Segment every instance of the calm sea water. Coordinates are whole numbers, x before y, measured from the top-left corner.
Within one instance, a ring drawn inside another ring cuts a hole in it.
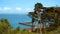
[[[26,25],[17,24],[20,22],[28,22],[26,21],[30,22],[31,20],[31,18],[26,14],[0,14],[0,18],[4,18],[8,19],[8,20],[13,27],[16,28],[18,26],[20,26],[20,28],[29,28],[29,26],[24,26]]]

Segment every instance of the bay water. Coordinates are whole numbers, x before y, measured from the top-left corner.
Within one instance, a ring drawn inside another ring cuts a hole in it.
[[[26,14],[0,14],[0,19],[3,18],[9,19],[8,20],[13,27],[13,28],[17,28],[15,27],[20,26],[21,29],[25,28],[29,28],[31,26],[25,26],[27,25],[18,24],[21,22],[31,22],[31,18]]]

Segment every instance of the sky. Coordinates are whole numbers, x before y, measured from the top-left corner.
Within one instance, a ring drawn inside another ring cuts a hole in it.
[[[60,0],[0,0],[0,14],[28,14],[26,13],[30,12],[34,10],[34,6],[37,2],[42,3],[44,7],[56,6],[60,6]]]

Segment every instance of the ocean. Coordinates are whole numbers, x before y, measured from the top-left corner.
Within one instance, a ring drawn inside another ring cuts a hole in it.
[[[26,14],[0,14],[0,19],[3,18],[9,19],[8,20],[13,27],[13,28],[17,28],[15,27],[20,26],[21,29],[25,28],[29,28],[31,26],[22,25],[18,23],[21,22],[30,22],[31,20],[31,18]]]

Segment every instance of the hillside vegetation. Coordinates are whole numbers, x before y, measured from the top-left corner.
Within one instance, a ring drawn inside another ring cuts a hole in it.
[[[2,18],[1,20],[0,18],[0,34],[38,34],[34,32],[29,32],[28,30],[24,29],[21,30],[19,26],[18,26],[15,28],[14,29],[12,25],[11,27],[11,25],[7,19]],[[58,29],[53,31],[47,32],[45,33],[48,34],[60,34],[60,27],[58,28],[56,28]]]

